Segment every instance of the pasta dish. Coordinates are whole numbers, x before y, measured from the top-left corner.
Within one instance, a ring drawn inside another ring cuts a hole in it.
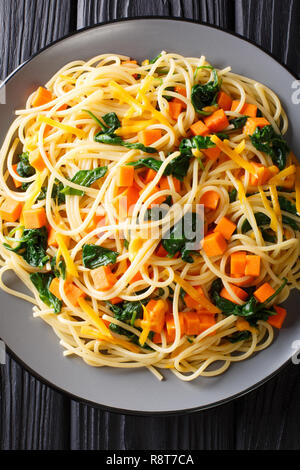
[[[0,193],[0,285],[3,290],[33,304],[33,314],[49,324],[59,338],[65,356],[77,356],[93,367],[146,368],[161,380],[167,368],[181,380],[190,381],[200,376],[213,376],[223,373],[232,363],[244,360],[271,345],[275,331],[281,328],[287,313],[282,304],[293,289],[300,289],[300,167],[284,136],[288,128],[288,119],[276,93],[254,80],[234,73],[229,66],[218,70],[203,57],[193,58],[163,51],[157,57],[138,62],[122,55],[104,54],[87,61],[79,60],[66,65],[28,97],[25,109],[18,110],[1,148]],[[7,271],[13,271],[30,293],[18,292],[4,280]]]

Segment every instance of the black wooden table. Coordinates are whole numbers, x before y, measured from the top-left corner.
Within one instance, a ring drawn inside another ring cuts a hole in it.
[[[300,366],[290,365],[274,378],[258,389],[234,401],[216,408],[184,416],[160,417],[139,417],[118,415],[75,402],[68,397],[51,389],[37,380],[7,355],[6,365],[0,367],[0,449],[118,449],[130,450],[151,449],[300,449]],[[0,56],[1,70],[0,79],[4,79],[15,67],[46,45],[69,33],[90,25],[119,18],[150,15],[175,16],[208,22],[236,32],[254,41],[272,53],[299,77],[300,73],[300,0],[294,0],[0,0]]]

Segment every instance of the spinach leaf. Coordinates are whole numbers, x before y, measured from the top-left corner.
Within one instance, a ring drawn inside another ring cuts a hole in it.
[[[34,267],[42,267],[46,264],[50,257],[46,254],[48,234],[46,227],[43,227],[38,229],[25,229],[21,237],[18,241],[18,245],[14,248],[7,244],[3,244],[7,249],[17,254],[22,257],[28,264]]]
[[[191,100],[192,103],[196,112],[200,114],[207,115],[212,114],[209,112],[203,111],[203,108],[216,104],[217,95],[220,89],[220,84],[217,72],[213,67],[209,66],[202,66],[197,68],[196,73],[200,69],[211,69],[213,72],[214,80],[210,81],[203,85],[197,84],[192,87]]]
[[[101,117],[104,123],[99,120],[91,111],[85,110],[97,123],[101,127],[101,131],[95,136],[95,141],[101,143],[112,145],[124,146],[124,147],[132,149],[138,149],[147,153],[155,153],[158,151],[152,147],[147,147],[140,143],[134,143],[126,142],[119,136],[118,136],[113,132],[122,126],[115,112],[108,113]]]
[[[249,331],[238,331],[227,337],[226,338],[229,342],[234,343],[240,342],[241,341],[246,340],[251,338],[251,332]]]
[[[235,118],[231,120],[230,119],[230,124],[232,124],[236,130],[237,129],[244,127],[248,118],[248,116],[243,116],[241,117]]]
[[[56,256],[54,256],[51,261],[51,268],[55,277],[58,278],[62,277],[65,281],[66,277],[66,265],[64,260],[63,259],[58,263],[58,267],[56,264]]]
[[[199,255],[199,248],[196,243],[197,235],[197,226],[199,222],[199,215],[193,212],[189,213],[185,214],[185,216],[175,224],[171,230],[167,233],[162,241],[162,245],[168,253],[171,258],[179,252],[180,252],[182,258],[185,262],[189,263],[193,263],[194,261],[191,254]]]
[[[198,150],[211,148],[215,147],[215,144],[211,141],[210,137],[196,136],[190,139],[188,138],[184,138],[181,142],[179,148],[180,152],[183,153],[187,154],[192,155],[192,149],[198,149]]]
[[[291,202],[291,201],[287,199],[283,196],[278,196],[278,199],[281,211],[282,210],[288,212],[294,215],[297,215],[297,212],[296,205]]]
[[[36,172],[34,168],[30,165],[29,160],[29,153],[25,152],[20,155],[19,156],[19,161],[17,165],[17,172],[19,176],[24,177],[24,178],[33,176]]]
[[[134,149],[138,149],[146,153],[157,153],[157,152],[156,148],[152,147],[147,147],[143,145],[145,144],[139,143],[133,143],[125,142],[121,137],[114,134],[110,134],[108,133],[106,134],[102,133],[96,135],[95,140],[97,142],[106,144],[111,145],[123,146],[127,148]]]
[[[268,216],[261,212],[258,212],[254,214],[258,227],[265,226],[269,226],[270,224],[270,219]],[[245,220],[241,227],[242,233],[245,233],[251,230],[251,226],[248,220]]]
[[[162,55],[160,52],[158,55],[149,61],[149,64],[154,64]]]
[[[273,162],[281,171],[285,168],[287,160],[287,156],[290,150],[286,142],[281,135],[276,133],[271,125],[267,125],[260,130],[258,126],[255,131],[251,137],[251,141],[254,147],[259,150],[264,152],[271,156]]]
[[[217,280],[213,282],[210,292],[211,297],[215,303],[217,307],[221,310],[224,315],[234,315],[242,317],[245,317],[250,324],[256,326],[258,320],[262,320],[266,321],[271,315],[276,315],[276,311],[272,308],[268,308],[267,306],[281,291],[287,283],[287,279],[284,279],[280,287],[276,290],[274,294],[267,299],[263,304],[257,301],[254,295],[251,295],[248,300],[244,305],[238,305],[220,296],[220,292],[222,287],[222,283],[221,279],[217,279]]]
[[[237,194],[237,190],[234,188],[229,192],[229,199],[230,203],[232,203],[236,201]]]
[[[298,225],[294,220],[287,216],[283,215],[282,216],[282,223],[291,227],[293,230],[298,231],[300,230]]]
[[[82,256],[83,260],[84,267],[91,269],[95,269],[98,267],[116,263],[117,257],[120,254],[104,247],[96,245],[91,244],[87,244],[83,246]]]
[[[38,290],[40,299],[47,305],[54,308],[54,313],[60,313],[62,306],[62,302],[49,291],[50,285],[54,277],[52,274],[46,273],[32,273],[30,276],[31,281],[37,290]]]
[[[164,172],[164,175],[167,176],[171,175],[182,181],[186,175],[188,170],[191,156],[190,158],[188,155],[181,154],[170,162],[167,166]],[[136,168],[140,168],[145,167],[150,168],[158,172],[163,162],[155,159],[151,157],[147,157],[145,158],[141,158],[134,162],[130,162],[126,165],[133,166]]]
[[[82,186],[89,187],[96,181],[101,178],[105,176],[108,170],[108,166],[104,166],[91,170],[81,170],[76,173],[72,179],[71,182]],[[86,193],[84,191],[73,188],[67,186],[61,190],[60,189],[60,194],[69,195],[75,195],[82,196]]]

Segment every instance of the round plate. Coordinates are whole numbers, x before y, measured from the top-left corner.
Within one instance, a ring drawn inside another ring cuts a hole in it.
[[[195,410],[219,404],[248,391],[275,373],[291,358],[293,342],[300,337],[300,320],[296,297],[293,293],[287,302],[288,317],[276,340],[269,348],[245,361],[232,365],[228,371],[221,376],[209,378],[201,377],[193,382],[182,382],[169,371],[165,373],[166,380],[159,382],[148,370],[136,369],[94,368],[87,365],[79,358],[64,358],[58,339],[49,326],[40,319],[33,319],[31,306],[24,301],[1,292],[0,335],[9,349],[27,368],[42,380],[78,399],[119,411],[131,413],[166,413]],[[47,82],[59,68],[73,60],[90,58],[103,53],[121,53],[140,60],[154,57],[162,50],[179,53],[190,57],[206,56],[207,60],[219,68],[231,65],[234,72],[254,78],[270,87],[278,94],[288,114],[291,125],[287,139],[294,150],[300,149],[300,134],[296,127],[300,121],[300,107],[292,103],[292,87],[295,77],[269,55],[246,40],[211,26],[186,21],[148,18],[115,22],[82,31],[57,42],[37,55],[11,75],[6,84],[6,105],[1,105],[0,122],[0,141],[2,142],[16,109],[24,107],[27,96],[38,86]],[[6,281],[14,287],[17,282],[12,274]]]

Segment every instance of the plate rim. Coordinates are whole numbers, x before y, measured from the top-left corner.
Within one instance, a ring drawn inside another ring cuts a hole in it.
[[[116,414],[139,416],[166,416],[190,414],[224,405],[255,390],[276,376],[285,369],[291,363],[292,357],[285,361],[280,367],[264,378],[246,389],[228,397],[206,405],[200,405],[196,407],[169,411],[149,411],[131,410],[113,407],[88,400],[72,393],[54,384],[34,370],[19,357],[3,340],[5,344],[6,353],[36,379],[56,392],[63,394],[76,402]],[[175,16],[162,16],[151,15],[147,16],[135,16],[101,22],[91,26],[87,26],[71,32],[51,42],[32,55],[12,71],[0,85],[0,91],[14,76],[18,72],[35,58],[58,43],[90,30],[97,29],[110,24],[141,20],[148,20],[175,21],[199,25],[219,30],[250,44],[265,53],[287,71],[295,80],[299,80],[295,73],[285,64],[262,46],[257,44],[251,39],[246,38],[240,34],[232,31],[224,27],[212,24],[208,22]]]

